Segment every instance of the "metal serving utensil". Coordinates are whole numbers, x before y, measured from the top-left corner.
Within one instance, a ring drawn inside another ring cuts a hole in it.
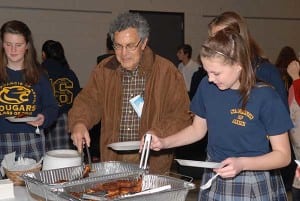
[[[140,163],[139,167],[143,169],[146,169],[147,168],[147,164],[150,151],[150,147],[152,138],[151,134],[147,134],[149,133],[145,134],[144,139],[144,143],[142,151],[141,160],[140,158]]]
[[[68,181],[72,181],[82,179],[88,177],[89,177],[89,173],[91,172],[92,167],[92,163],[89,147],[85,144],[86,145],[82,145],[85,146],[86,153],[87,157],[87,164],[85,163],[83,163],[83,168],[82,172],[83,173],[78,175],[77,176],[78,172],[71,172],[74,174],[76,174],[76,175],[76,176],[70,178],[73,178]],[[82,153],[80,154],[83,154],[83,150]]]
[[[86,164],[85,165],[83,172],[83,173],[82,177],[84,178],[89,176],[89,174],[91,171],[92,166],[92,162],[89,148],[86,144],[85,146],[86,152],[87,153],[88,163]]]

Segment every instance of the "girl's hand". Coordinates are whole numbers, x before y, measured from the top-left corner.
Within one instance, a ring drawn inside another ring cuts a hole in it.
[[[292,79],[295,80],[299,79],[300,66],[298,61],[293,61],[288,65],[287,70],[288,73],[290,77],[291,76]]]
[[[151,149],[155,151],[159,151],[164,148],[163,141],[163,139],[158,137],[159,136],[157,136],[152,132],[151,131],[146,133],[150,133],[152,137],[151,139],[151,143],[150,148]],[[141,152],[144,145],[144,136],[143,136],[140,143],[140,148],[139,152]]]
[[[41,126],[44,122],[45,120],[45,116],[42,114],[38,114],[37,116],[37,120],[33,121],[27,122],[26,123],[35,127],[37,126]]]
[[[300,179],[300,166],[297,166],[295,174],[296,178]]]
[[[218,168],[213,170],[217,173],[219,173],[220,176],[224,178],[230,178],[234,177],[240,173],[243,169],[243,165],[240,159],[238,158],[228,158],[221,162],[223,166],[222,168]]]

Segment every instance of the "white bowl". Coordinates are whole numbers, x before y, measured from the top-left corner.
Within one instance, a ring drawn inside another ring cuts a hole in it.
[[[48,151],[45,155],[43,161],[43,166],[42,170],[48,170],[62,168],[68,167],[79,166],[82,164],[82,157],[80,153],[79,154],[77,150],[65,149],[60,149],[56,150]]]

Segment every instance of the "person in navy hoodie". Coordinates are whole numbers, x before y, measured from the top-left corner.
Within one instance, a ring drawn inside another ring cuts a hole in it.
[[[48,127],[54,122],[57,117],[58,109],[57,103],[54,97],[47,74],[43,71],[37,59],[31,31],[27,25],[20,21],[14,20],[4,23],[1,28],[0,71],[0,157],[0,161],[4,159],[4,155],[12,152],[16,152],[16,157],[22,156],[26,158],[32,158],[39,161],[45,152],[45,139],[43,129]],[[22,116],[24,118],[17,118]]]
[[[58,118],[54,124],[46,130],[47,150],[62,149],[66,149],[75,148],[71,140],[68,132],[67,121],[67,114],[69,110],[72,106],[74,99],[80,90],[80,85],[78,79],[76,75],[71,69],[65,56],[64,49],[61,43],[57,41],[52,40],[48,40],[43,43],[42,49],[42,66],[47,70],[54,94],[59,106],[59,113]]]

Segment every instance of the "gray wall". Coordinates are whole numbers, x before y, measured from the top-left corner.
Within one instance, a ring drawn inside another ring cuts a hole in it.
[[[129,10],[138,10],[168,12],[181,12],[185,13],[185,42],[191,44],[194,50],[194,59],[197,56],[200,44],[207,37],[207,23],[215,16],[224,11],[232,10],[238,12],[246,18],[250,27],[252,34],[264,50],[266,55],[274,62],[279,51],[283,46],[288,45],[292,46],[298,52],[300,48],[299,40],[297,36],[300,36],[300,0],[294,0],[197,0],[109,0],[53,0],[49,1],[31,0],[0,0],[0,20],[1,24],[8,20],[16,19],[24,21],[31,29],[33,33],[36,47],[40,57],[41,44],[46,40],[52,39],[61,41],[65,48],[67,58],[71,66],[78,76],[82,87],[86,84],[88,78],[91,70],[96,64],[96,57],[101,54],[105,53],[105,39],[108,28],[110,22],[118,13]]]

